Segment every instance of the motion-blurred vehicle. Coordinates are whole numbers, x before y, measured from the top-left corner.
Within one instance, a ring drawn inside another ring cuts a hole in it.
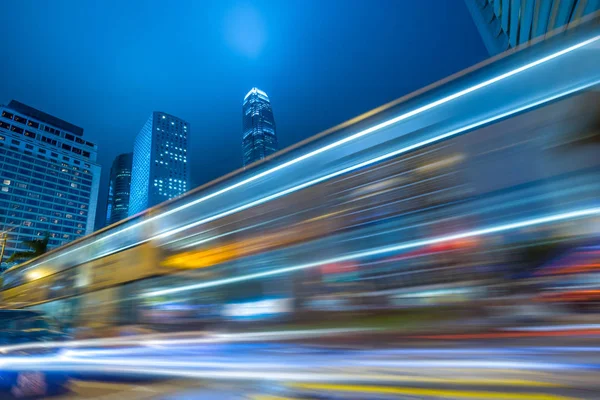
[[[86,340],[106,338],[117,337],[137,336],[144,335],[149,335],[157,333],[155,330],[138,325],[108,326],[104,324],[89,324],[89,325],[72,330],[72,335],[74,340]]]
[[[0,364],[3,358],[24,357],[38,356],[43,357],[48,357],[61,353],[61,346],[44,346],[43,343],[59,342],[68,339],[67,335],[62,331],[57,323],[40,312],[28,310],[0,310]],[[54,394],[62,392],[69,380],[67,373],[54,371],[16,370],[4,370],[0,367],[0,393],[10,393],[15,397],[28,397]],[[40,346],[20,346],[30,344],[40,343]]]

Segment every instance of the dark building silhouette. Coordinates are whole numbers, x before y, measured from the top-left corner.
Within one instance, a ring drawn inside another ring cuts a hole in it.
[[[127,153],[118,155],[114,160],[111,169],[108,193],[106,216],[106,225],[112,224],[126,218],[128,216],[130,192],[131,180],[131,171],[132,167],[133,153]]]

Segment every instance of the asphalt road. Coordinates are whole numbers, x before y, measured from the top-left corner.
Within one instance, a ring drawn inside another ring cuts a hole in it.
[[[77,378],[70,383],[71,392],[55,397],[59,399],[244,399],[267,400],[300,399],[432,399],[440,398],[467,399],[558,400],[600,398],[600,336],[566,337],[544,337],[435,340],[427,339],[407,341],[403,346],[374,347],[358,343],[352,346],[335,347],[331,345],[281,342],[225,343],[192,343],[182,344],[148,343],[144,345],[112,348],[74,349],[59,360],[47,361],[45,368],[67,368],[77,372]],[[35,366],[23,367],[31,370],[42,367],[39,363]]]

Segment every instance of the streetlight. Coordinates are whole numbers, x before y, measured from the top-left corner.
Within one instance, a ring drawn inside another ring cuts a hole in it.
[[[2,265],[4,254],[8,236],[8,232],[12,231],[14,228],[14,227],[10,229],[2,232],[1,231],[2,236],[1,241],[2,239],[2,246],[0,252],[0,271]]]
[[[4,232],[2,232],[2,245],[0,253],[0,267],[1,267],[3,260],[7,238],[8,235],[6,231]]]

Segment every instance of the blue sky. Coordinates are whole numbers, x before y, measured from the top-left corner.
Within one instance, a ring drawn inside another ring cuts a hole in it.
[[[15,99],[83,127],[87,138],[99,145],[98,161],[103,167],[98,215],[104,213],[108,172],[113,158],[120,153],[131,151],[135,136],[153,110],[168,112],[191,123],[190,156],[193,187],[241,167],[241,105],[245,94],[253,85],[267,92],[272,101],[280,146],[285,147],[485,59],[487,52],[462,0],[417,1],[401,0],[317,0],[237,1],[227,0],[129,1],[21,0],[3,3],[0,18],[0,31],[2,54],[0,74],[0,104]]]

